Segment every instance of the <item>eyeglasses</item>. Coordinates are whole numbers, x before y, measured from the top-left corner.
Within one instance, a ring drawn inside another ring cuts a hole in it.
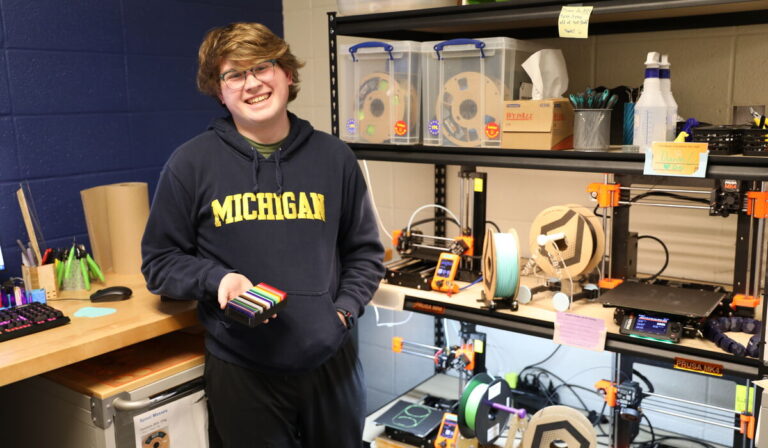
[[[264,83],[269,82],[274,78],[274,68],[277,62],[276,60],[271,59],[260,63],[253,67],[242,71],[230,70],[220,75],[219,78],[224,81],[228,88],[235,90],[243,89],[248,73],[251,73],[255,78]]]

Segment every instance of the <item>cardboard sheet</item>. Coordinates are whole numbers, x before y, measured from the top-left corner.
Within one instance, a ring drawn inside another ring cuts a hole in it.
[[[81,191],[81,195],[89,237],[93,254],[95,260],[105,272],[112,272],[120,274],[140,274],[141,258],[140,244],[149,213],[148,185],[144,183],[121,183],[101,186]]]

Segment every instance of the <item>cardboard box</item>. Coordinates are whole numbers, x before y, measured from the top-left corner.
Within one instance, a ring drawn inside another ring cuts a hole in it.
[[[35,267],[22,266],[22,274],[25,286],[27,290],[42,289],[46,290],[46,300],[58,298],[58,291],[54,265],[51,263]]]
[[[508,101],[504,102],[504,120],[502,129],[503,133],[501,145],[503,148],[520,149],[560,150],[573,148],[573,109],[569,101],[563,97],[557,99]]]

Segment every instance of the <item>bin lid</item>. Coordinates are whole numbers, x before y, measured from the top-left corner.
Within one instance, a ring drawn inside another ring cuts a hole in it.
[[[205,352],[203,335],[175,332],[126,347],[55,370],[45,374],[47,378],[86,395],[97,398],[107,398],[123,392],[133,390],[204,363]]]

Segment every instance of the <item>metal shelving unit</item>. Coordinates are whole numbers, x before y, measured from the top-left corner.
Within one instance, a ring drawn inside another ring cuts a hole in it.
[[[468,165],[494,167],[606,173],[643,175],[644,154],[634,153],[612,152],[549,151],[503,149],[414,146],[410,147],[352,143],[350,145],[360,159],[417,163]],[[768,157],[722,156],[709,156],[707,178],[724,178],[742,180],[768,181]]]
[[[723,366],[723,377],[733,379],[759,377],[763,365],[761,361],[753,358],[736,358],[728,353],[709,351],[678,345],[672,346],[648,340],[633,338],[616,333],[608,333],[605,348],[609,351],[637,357],[650,358],[668,367],[681,355]],[[503,313],[486,310],[471,309],[458,305],[411,296],[405,296],[404,310],[435,315],[444,318],[452,319],[552,340],[554,332],[554,322],[533,319],[511,313]]]
[[[562,6],[573,2],[545,0],[517,0],[508,2],[340,17],[329,12],[329,52],[331,83],[331,113],[333,134],[339,136],[338,91],[336,40],[339,35],[382,39],[411,40],[439,40],[470,36],[474,37],[505,36],[516,38],[538,38],[557,37],[557,17]],[[643,172],[644,154],[615,151],[604,152],[542,151],[505,149],[349,144],[359,159],[417,163],[603,173],[640,177]],[[590,35],[768,23],[768,0],[739,1],[691,0],[598,0],[582,4],[595,6],[590,21]],[[748,384],[751,380],[763,377],[768,371],[763,361],[752,358],[738,358],[726,353],[665,344],[609,333],[605,349],[623,355],[618,367],[624,374],[634,361],[670,368],[678,356],[722,365],[724,377]],[[469,308],[406,295],[404,309],[550,339],[554,331],[554,322],[531,319],[519,315]],[[706,178],[712,179],[731,179],[762,182],[768,181],[768,157],[726,156],[709,156]],[[617,434],[619,441],[626,436],[626,428],[619,428]],[[734,437],[734,446],[744,446],[738,437]],[[618,441],[616,446],[626,446]]]
[[[337,17],[336,34],[385,39],[408,40],[432,40],[466,36],[483,37],[504,35],[517,38],[557,37],[557,20],[561,7],[574,3],[569,1],[545,0],[513,0],[515,1],[375,14]],[[760,0],[749,1],[737,0],[599,0],[583,3],[583,6],[595,5],[590,22],[590,34],[609,34],[677,29],[697,28],[764,23],[768,17],[768,2]]]

